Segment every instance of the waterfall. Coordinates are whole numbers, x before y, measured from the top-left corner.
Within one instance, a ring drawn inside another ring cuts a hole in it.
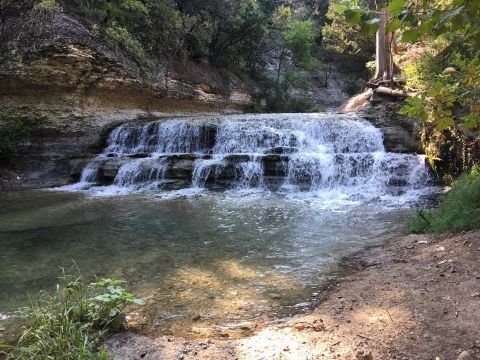
[[[253,189],[277,192],[281,194],[330,192],[334,190],[353,198],[369,199],[384,195],[398,196],[428,188],[429,176],[424,155],[392,153],[385,151],[382,133],[370,123],[353,115],[331,114],[268,114],[264,115],[243,115],[191,118],[173,118],[144,123],[129,123],[119,126],[111,132],[105,149],[85,169],[80,182],[83,186],[108,185],[123,189],[125,192],[165,190],[190,188],[215,190],[232,189]]]

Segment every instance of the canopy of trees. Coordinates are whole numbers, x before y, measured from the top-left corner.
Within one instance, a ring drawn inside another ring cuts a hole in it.
[[[146,79],[156,63],[164,61],[176,62],[188,59],[228,69],[242,78],[250,78],[265,85],[271,110],[282,111],[291,106],[287,93],[291,87],[304,88],[309,85],[307,79],[312,72],[325,70],[325,84],[328,84],[328,67],[325,63],[327,52],[350,53],[352,48],[365,64],[371,56],[371,40],[355,31],[350,31],[347,40],[342,34],[347,27],[345,21],[329,9],[329,1],[319,0],[83,0],[0,0],[0,17],[13,16],[30,11],[61,11],[74,17],[90,28],[95,35],[105,39],[126,52],[139,64]]]

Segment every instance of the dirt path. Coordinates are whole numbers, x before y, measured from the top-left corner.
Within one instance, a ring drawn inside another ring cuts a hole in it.
[[[327,291],[325,298],[311,314],[295,318],[281,324],[265,328],[248,338],[236,340],[205,339],[201,341],[195,341],[169,337],[151,339],[130,333],[118,334],[106,343],[117,359],[347,359],[420,359],[463,360],[480,359],[480,231],[448,237],[439,237],[412,235],[393,240],[385,245],[355,256],[352,261],[360,266],[361,270],[347,277]]]

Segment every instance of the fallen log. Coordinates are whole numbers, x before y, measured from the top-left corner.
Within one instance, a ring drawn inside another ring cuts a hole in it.
[[[408,94],[404,92],[399,90],[395,90],[387,87],[381,86],[377,87],[379,88],[374,89],[374,93],[376,94],[393,97],[400,99],[404,99],[409,97],[409,95]]]

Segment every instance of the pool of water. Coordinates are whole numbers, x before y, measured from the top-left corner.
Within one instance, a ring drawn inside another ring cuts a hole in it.
[[[134,321],[144,331],[190,336],[218,334],[229,330],[242,329],[245,321],[270,321],[304,311],[314,296],[336,272],[341,258],[367,246],[377,244],[402,233],[405,220],[413,210],[402,207],[385,209],[373,201],[367,204],[343,203],[325,205],[325,201],[306,198],[289,198],[269,193],[208,193],[198,196],[168,199],[145,195],[133,195],[109,197],[90,197],[84,193],[24,190],[0,192],[0,319],[11,316],[18,307],[25,304],[26,294],[47,288],[54,288],[60,274],[59,266],[71,269],[74,260],[84,276],[114,277],[127,279],[130,289],[148,298],[147,304],[133,315]]]

